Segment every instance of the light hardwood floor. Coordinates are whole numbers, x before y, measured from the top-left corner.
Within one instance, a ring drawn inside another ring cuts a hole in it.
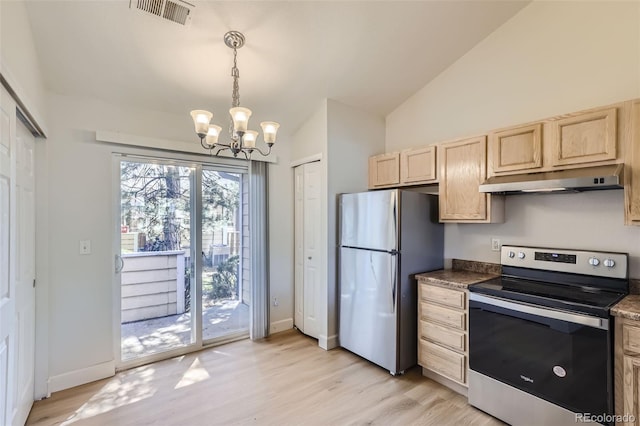
[[[217,425],[240,424],[265,425],[331,425],[354,424],[406,425],[498,425],[502,423],[467,404],[466,398],[422,376],[417,366],[400,377],[393,377],[386,371],[345,350],[339,349],[324,351],[317,346],[317,341],[291,330],[257,342],[245,340],[121,372],[114,377],[55,393],[49,399],[35,402],[26,425]]]

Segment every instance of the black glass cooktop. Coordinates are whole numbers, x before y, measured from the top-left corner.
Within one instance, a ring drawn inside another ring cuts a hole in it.
[[[610,308],[625,296],[627,292],[621,292],[585,286],[569,285],[535,281],[505,276],[470,286],[469,291],[477,293],[486,294],[505,299],[514,300],[532,304],[571,311],[584,313],[601,317],[608,317]]]

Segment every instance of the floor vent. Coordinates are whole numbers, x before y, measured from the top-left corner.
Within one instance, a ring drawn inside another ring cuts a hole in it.
[[[184,26],[188,26],[191,20],[191,16],[193,9],[195,6],[186,2],[179,0],[174,1],[170,0],[130,0],[130,9],[138,10],[158,17],[167,20],[180,24]]]

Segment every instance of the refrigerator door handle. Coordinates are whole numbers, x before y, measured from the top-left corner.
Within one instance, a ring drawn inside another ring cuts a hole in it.
[[[390,257],[391,261],[390,270],[391,274],[392,286],[391,297],[392,295],[392,313],[396,313],[397,302],[396,304],[397,286],[397,259],[396,255],[392,253]]]

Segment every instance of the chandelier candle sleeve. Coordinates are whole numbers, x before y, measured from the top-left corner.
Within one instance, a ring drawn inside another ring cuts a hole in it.
[[[258,133],[257,131],[256,131],[249,130],[244,133],[243,138],[243,147],[248,148],[246,149],[251,149],[255,148],[256,144],[256,141]]]
[[[275,143],[276,136],[279,126],[279,124],[275,122],[262,122],[261,125],[263,131],[263,135],[265,143],[270,144]]]
[[[242,132],[247,131],[248,127],[248,121],[252,113],[250,109],[241,107],[233,107],[229,111],[234,123],[234,130],[237,132]]]
[[[213,125],[209,125],[209,127],[205,140],[206,144],[212,146],[216,144],[217,144],[220,132],[222,128],[219,126],[215,125],[211,124]]]
[[[197,133],[200,137],[204,137],[207,133],[209,129],[209,124],[214,114],[205,110],[194,110],[190,113],[194,121],[196,134]]]

